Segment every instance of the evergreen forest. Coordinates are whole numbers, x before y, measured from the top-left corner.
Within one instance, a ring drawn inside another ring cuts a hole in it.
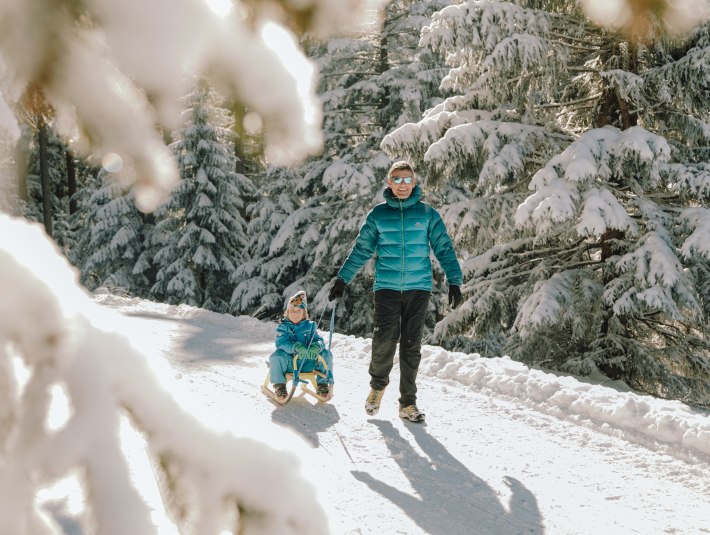
[[[464,271],[463,304],[454,311],[448,306],[446,280],[435,261],[435,282],[424,342],[486,357],[507,355],[528,365],[583,376],[602,374],[647,394],[710,407],[710,22],[675,33],[664,31],[655,19],[640,31],[597,25],[577,0],[454,1],[392,0],[384,5],[379,19],[346,35],[324,38],[302,31],[299,43],[317,70],[324,140],[322,152],[293,165],[282,165],[266,151],[263,131],[249,107],[225,96],[205,78],[196,77],[179,102],[183,121],[173,130],[159,132],[181,176],[167,200],[146,211],[123,176],[126,171],[119,156],[107,151],[101,159],[84,156],[58,128],[61,118],[40,99],[20,101],[20,135],[14,144],[3,142],[0,169],[14,179],[0,184],[0,210],[38,222],[78,271],[85,288],[269,320],[280,318],[286,298],[300,288],[308,291],[311,319],[319,320],[329,308],[327,293],[369,210],[381,201],[387,171],[393,160],[411,161],[428,202],[441,212]],[[373,334],[373,262],[360,272],[337,304],[336,331],[361,336]]]

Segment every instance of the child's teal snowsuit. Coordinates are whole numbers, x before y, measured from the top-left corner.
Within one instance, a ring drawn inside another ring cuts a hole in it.
[[[270,380],[272,384],[286,383],[285,373],[293,373],[293,357],[296,352],[295,347],[296,343],[300,343],[307,348],[314,345],[319,348],[319,353],[324,359],[329,369],[332,369],[332,353],[326,349],[324,339],[318,334],[316,323],[312,321],[305,319],[296,324],[285,317],[277,328],[275,343],[276,351],[269,356],[270,372]],[[322,364],[317,358],[309,359],[307,355],[300,372],[309,372],[316,370],[327,373]],[[318,385],[322,383],[328,384],[328,380],[319,376],[317,380]]]

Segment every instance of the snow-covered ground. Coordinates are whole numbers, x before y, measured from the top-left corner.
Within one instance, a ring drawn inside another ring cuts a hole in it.
[[[632,393],[616,385],[595,385],[530,369],[507,358],[484,359],[426,346],[420,371],[418,404],[427,414],[426,425],[405,423],[396,415],[398,367],[394,371],[379,414],[369,418],[362,409],[367,392],[370,340],[334,334],[335,397],[328,403],[316,403],[312,398],[298,394],[285,407],[277,407],[259,391],[266,374],[265,362],[272,350],[276,324],[245,317],[234,318],[184,306],[171,306],[101,294],[96,300],[129,320],[121,326],[137,349],[148,356],[167,388],[207,426],[258,440],[296,456],[304,478],[312,482],[334,534],[436,534],[681,534],[710,533],[710,420],[706,412]],[[131,459],[134,475],[152,508],[161,533],[175,533],[168,521],[161,521],[162,505],[139,437],[126,428],[123,444]],[[48,506],[69,533],[82,533],[72,520],[72,500],[58,497],[59,488],[47,493]]]

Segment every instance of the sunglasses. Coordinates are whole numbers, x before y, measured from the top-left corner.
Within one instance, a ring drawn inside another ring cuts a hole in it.
[[[411,176],[401,177],[390,177],[391,180],[396,184],[402,184],[402,183],[406,184],[410,184],[414,181],[414,177],[410,175]]]

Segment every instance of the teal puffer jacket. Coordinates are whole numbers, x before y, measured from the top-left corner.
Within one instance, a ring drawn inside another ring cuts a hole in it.
[[[300,343],[306,347],[316,343],[321,352],[326,347],[323,339],[317,331],[317,324],[313,321],[304,319],[295,325],[289,318],[284,318],[277,328],[275,343],[276,348],[286,353],[291,355],[295,353],[295,344]]]
[[[385,202],[374,207],[368,214],[359,232],[355,245],[337,275],[349,284],[357,273],[372,256],[376,253],[376,266],[374,290],[388,289],[400,291],[411,290],[432,290],[432,269],[430,254],[431,249],[444,270],[448,283],[460,286],[462,282],[462,272],[451,241],[440,215],[433,207],[421,201],[421,190],[417,184],[408,199],[401,200],[394,196],[389,187],[384,192]]]

